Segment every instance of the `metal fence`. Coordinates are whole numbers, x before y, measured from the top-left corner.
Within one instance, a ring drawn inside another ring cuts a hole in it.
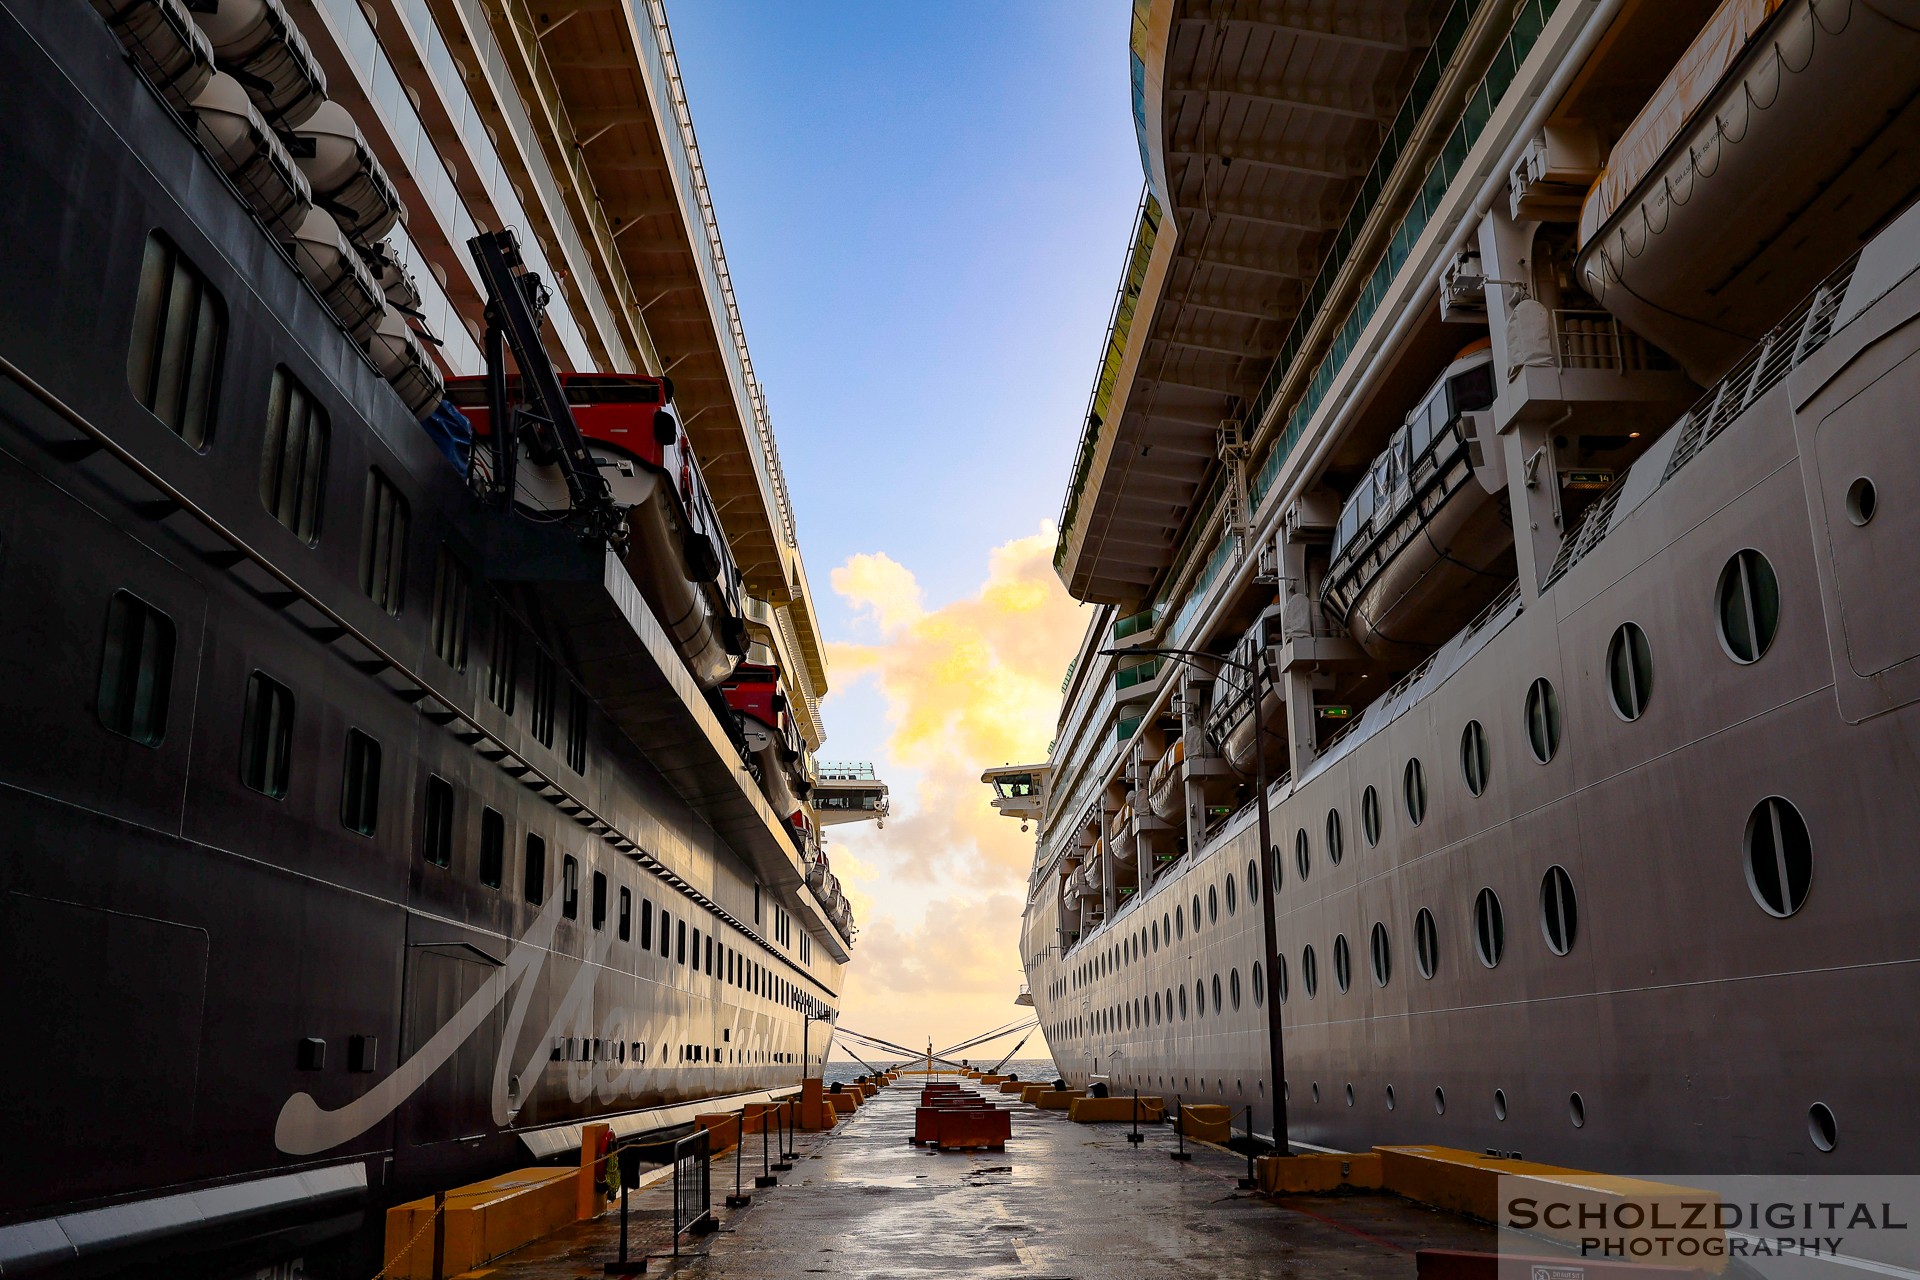
[[[717,1227],[711,1207],[711,1134],[703,1128],[676,1142],[674,1147],[673,1232],[673,1250],[677,1254],[682,1233],[707,1234]]]

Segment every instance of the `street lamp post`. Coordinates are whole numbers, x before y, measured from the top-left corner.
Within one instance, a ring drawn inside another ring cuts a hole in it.
[[[1284,1156],[1289,1152],[1277,938],[1275,856],[1269,826],[1265,731],[1259,720],[1264,692],[1269,677],[1263,651],[1252,664],[1201,650],[1178,648],[1122,647],[1099,650],[1100,656],[1148,656],[1173,658],[1204,671],[1202,660],[1233,667],[1250,675],[1246,697],[1252,699],[1249,713],[1254,719],[1257,830],[1267,982],[1267,1020],[1275,1153]]]

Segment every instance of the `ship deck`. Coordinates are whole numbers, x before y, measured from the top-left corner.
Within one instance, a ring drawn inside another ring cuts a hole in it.
[[[777,1280],[819,1275],[894,1278],[955,1275],[990,1278],[1166,1277],[1203,1266],[1216,1279],[1284,1274],[1296,1280],[1413,1280],[1417,1248],[1493,1250],[1494,1228],[1386,1195],[1272,1197],[1237,1189],[1245,1159],[1219,1147],[1189,1143],[1194,1158],[1183,1165],[1168,1158],[1177,1141],[1171,1127],[1150,1126],[1137,1149],[1125,1141],[1126,1125],[1070,1123],[1064,1114],[1012,1103],[1012,1138],[1004,1151],[940,1152],[909,1144],[920,1081],[906,1076],[827,1133],[798,1134],[798,1157],[778,1187],[755,1192],[760,1140],[749,1134],[742,1177],[754,1202],[743,1210],[723,1210],[721,1197],[733,1187],[733,1157],[713,1161],[713,1196],[722,1229],[700,1241],[683,1240],[679,1263],[657,1258],[647,1274],[675,1271],[730,1280]],[[618,1214],[615,1210],[496,1260],[474,1274],[497,1280],[552,1280],[599,1275],[618,1250]],[[659,1253],[671,1244],[671,1183],[656,1183],[631,1196],[632,1249]]]

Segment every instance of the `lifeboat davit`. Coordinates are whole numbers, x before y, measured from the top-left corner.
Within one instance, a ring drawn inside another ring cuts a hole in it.
[[[766,798],[784,822],[793,823],[797,815],[804,820],[802,806],[807,790],[804,748],[778,684],[777,668],[742,664],[722,688],[722,694],[745,741],[747,758],[753,763]],[[818,864],[824,872],[824,856]]]
[[[288,244],[298,269],[349,336],[364,348],[370,343],[387,310],[386,297],[358,252],[351,246],[333,217],[323,209],[311,209]]]
[[[305,40],[279,0],[216,0],[208,7],[195,11],[195,19],[205,32],[222,65],[238,73],[261,113],[277,127],[291,130],[306,122],[326,100],[325,77]]]
[[[1476,469],[1467,416],[1489,408],[1495,397],[1490,343],[1483,339],[1462,351],[1405,422],[1344,504],[1337,524],[1322,593],[1323,609],[1342,623],[1371,657],[1409,667],[1458,632],[1514,576],[1512,530],[1490,469]]]
[[[293,133],[307,153],[295,158],[309,182],[315,203],[333,215],[348,238],[364,246],[379,240],[405,217],[404,205],[385,172],[365,142],[351,114],[338,102],[322,102]]]
[[[1782,303],[1810,290],[1920,187],[1920,0],[1726,0],[1619,140],[1582,206],[1577,274],[1584,289],[1621,320],[1675,356],[1698,383],[1713,384],[1779,320]]]
[[[387,305],[368,345],[368,351],[378,369],[398,394],[416,419],[424,417],[438,406],[444,395],[444,384],[439,368],[428,355],[403,314]]]
[[[191,101],[197,136],[218,167],[228,176],[243,199],[279,240],[292,240],[313,206],[309,184],[276,134],[266,122],[243,87],[233,76],[218,72],[210,76]]]
[[[1220,746],[1221,755],[1238,774],[1251,777],[1256,773],[1256,749],[1259,732],[1272,733],[1283,728],[1285,705],[1279,682],[1270,675],[1264,682],[1258,715],[1251,714],[1249,688],[1254,682],[1254,664],[1268,662],[1265,644],[1267,621],[1262,617],[1234,649],[1231,662],[1223,663],[1213,685],[1208,728],[1209,737]],[[1277,756],[1270,753],[1269,764],[1274,766]]]
[[[135,66],[176,110],[185,113],[215,71],[213,46],[179,0],[94,0],[94,8],[113,30]]]

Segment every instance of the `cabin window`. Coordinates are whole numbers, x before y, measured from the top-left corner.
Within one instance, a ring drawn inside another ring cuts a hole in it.
[[[1217,923],[1219,912],[1219,901],[1217,889],[1210,885],[1208,889],[1207,902],[1209,923]]]
[[[1477,797],[1483,794],[1488,783],[1490,766],[1489,751],[1483,726],[1476,720],[1470,720],[1463,730],[1460,750],[1463,778],[1470,793]]]
[[[617,919],[617,936],[622,942],[631,940],[632,928],[632,894],[629,888],[621,887],[619,891],[619,907]]]
[[[563,855],[561,889],[562,898],[561,903],[563,915],[568,919],[577,919],[579,903],[579,866],[577,858],[572,855]]]
[[[1473,910],[1476,952],[1482,964],[1489,969],[1499,965],[1504,949],[1504,915],[1499,899],[1491,888],[1483,888],[1477,896]]]
[[[1289,973],[1288,964],[1284,955],[1276,955],[1275,959],[1274,982],[1274,988],[1278,999],[1283,1006],[1287,1003],[1290,992]]]
[[[1258,904],[1260,893],[1260,886],[1257,863],[1251,859],[1247,865],[1246,872],[1247,895],[1250,905]],[[1232,905],[1230,900],[1229,904],[1230,910]]]
[[[1329,809],[1326,820],[1327,854],[1332,865],[1338,865],[1342,859],[1344,850],[1343,831],[1341,816],[1337,809]]]
[[[1557,696],[1550,682],[1543,677],[1535,680],[1530,687],[1525,701],[1525,721],[1530,749],[1537,762],[1544,764],[1552,760],[1560,743],[1561,725]]]
[[[1746,871],[1750,890],[1761,907],[1773,916],[1784,918],[1800,910],[1809,894],[1811,874],[1811,840],[1806,823],[1794,804],[1781,797],[1774,796],[1764,799],[1750,814],[1745,833]]]
[[[1392,968],[1390,939],[1383,923],[1376,922],[1371,930],[1370,947],[1371,970],[1375,985],[1384,989],[1390,981]]]
[[[147,239],[138,288],[128,360],[128,381],[137,401],[193,449],[204,450],[210,442],[224,336],[224,306],[203,275],[157,232]]]
[[[504,610],[496,609],[494,619],[489,656],[488,699],[506,715],[512,717],[516,707],[518,633],[515,622]]]
[[[1493,406],[1495,395],[1492,363],[1488,362],[1462,372],[1449,381],[1449,395],[1452,411],[1456,414],[1484,409]]]
[[[349,729],[346,738],[342,788],[341,821],[346,828],[366,836],[374,835],[377,823],[380,782],[381,748],[379,743],[358,729]]]
[[[175,642],[175,627],[168,616],[125,590],[116,592],[110,602],[96,703],[97,714],[103,726],[144,746],[155,747],[162,741],[166,727]]]
[[[1310,838],[1304,828],[1297,829],[1295,845],[1295,862],[1297,874],[1303,882],[1309,878],[1311,862]]]
[[[429,775],[424,794],[423,835],[423,857],[430,864],[444,868],[451,866],[455,807],[453,788],[448,781],[436,775]]]
[[[443,544],[437,554],[432,605],[432,633],[435,652],[456,673],[465,671],[468,661],[468,638],[472,588],[472,574],[447,545]]]
[[[660,957],[671,960],[672,932],[672,921],[669,913],[663,908],[660,914]]]
[[[1429,980],[1436,976],[1439,962],[1439,948],[1436,923],[1432,911],[1422,907],[1415,916],[1416,962],[1422,977]]]
[[[710,933],[706,940],[706,958],[705,971],[708,976],[715,976],[715,941]]]
[[[1382,832],[1380,807],[1377,790],[1371,784],[1364,789],[1361,803],[1363,835],[1369,847],[1378,847]]]
[[[1405,768],[1403,779],[1404,799],[1409,820],[1416,827],[1420,825],[1426,812],[1427,800],[1423,766],[1416,757],[1409,760]]]
[[[407,550],[410,519],[408,504],[396,486],[376,467],[368,472],[364,510],[360,562],[360,584],[368,598],[390,615],[398,616],[403,609]]]
[[[502,886],[504,874],[505,824],[504,816],[498,810],[488,807],[483,809],[480,832],[479,865],[479,880],[483,886],[497,890]]]
[[[684,967],[687,961],[687,923],[683,920],[676,923],[675,962]]]
[[[1227,913],[1230,918],[1236,913],[1237,905],[1237,893],[1235,877],[1230,873],[1225,880],[1225,897]]]
[[[525,859],[523,869],[523,896],[526,902],[536,906],[544,903],[545,889],[546,844],[542,836],[529,832],[525,842]]]
[[[605,873],[596,870],[592,877],[592,927],[597,930],[605,927],[609,901],[609,883]]]
[[[1349,990],[1351,978],[1351,959],[1349,947],[1344,935],[1336,935],[1333,950],[1334,974],[1338,990],[1343,993]]]
[[[1259,961],[1255,961],[1251,966],[1250,973],[1253,1001],[1256,1008],[1263,1006],[1265,995],[1265,981],[1263,967]]]
[[[1650,648],[1643,630],[1636,623],[1629,622],[1621,625],[1615,632],[1608,646],[1607,661],[1610,701],[1615,714],[1628,722],[1636,720],[1643,714],[1650,696],[1652,679]]]
[[[1577,903],[1570,875],[1562,866],[1556,865],[1549,868],[1542,882],[1540,899],[1542,928],[1550,950],[1556,955],[1567,955],[1574,943],[1577,927]]]
[[[1303,948],[1301,959],[1303,986],[1309,1000],[1317,998],[1317,960],[1313,947],[1309,945]]]
[[[532,731],[542,745],[551,748],[554,738],[555,717],[558,688],[558,674],[557,665],[551,655],[536,645],[532,654]]]
[[[569,708],[566,753],[567,764],[576,774],[584,776],[587,768],[588,740],[588,722],[590,701],[586,693],[577,687],[569,685]]]
[[[642,951],[651,951],[653,930],[653,906],[650,900],[642,899],[641,904],[641,923],[639,944]]]
[[[330,430],[328,414],[284,367],[278,367],[272,376],[259,486],[263,505],[278,521],[304,543],[312,546],[318,539]]]
[[[292,743],[292,725],[295,707],[291,690],[257,670],[249,679],[245,704],[242,735],[241,779],[247,787],[275,799],[284,798],[288,792]]]
[[[1177,999],[1179,1015],[1182,1021],[1188,1020],[1188,1000],[1185,987],[1181,986],[1177,991]]]

